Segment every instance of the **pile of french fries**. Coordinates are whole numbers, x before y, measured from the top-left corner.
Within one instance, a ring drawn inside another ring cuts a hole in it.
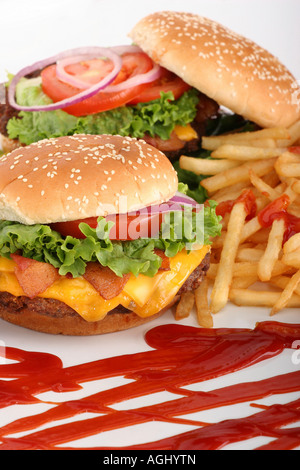
[[[300,308],[300,232],[294,235],[286,241],[284,237],[286,229],[284,219],[275,219],[270,228],[262,228],[257,216],[248,221],[244,202],[233,204],[232,211],[224,216],[221,236],[215,239],[212,246],[211,263],[206,279],[193,294],[187,293],[181,298],[174,317],[178,319],[189,314],[195,305],[199,324],[204,327],[213,327],[213,315],[222,310],[229,301],[238,306],[252,306],[269,307],[271,316],[288,307]],[[211,151],[212,160],[180,156],[180,167],[198,174],[211,175],[200,183],[207,190],[209,197],[219,203],[238,199],[245,189],[251,189],[256,198],[257,212],[285,193],[291,202],[286,212],[300,218],[300,154],[289,151],[289,147],[300,145],[300,120],[288,128],[272,128],[249,132],[207,137],[202,137],[202,147]]]

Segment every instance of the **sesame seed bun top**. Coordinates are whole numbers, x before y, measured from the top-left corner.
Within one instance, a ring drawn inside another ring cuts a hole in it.
[[[171,163],[163,153],[143,141],[127,137],[104,135],[76,135],[43,140],[15,150],[0,159],[0,218],[20,222],[25,224],[46,223],[74,220],[119,213],[124,213],[169,200],[176,193],[178,186],[177,175]]]
[[[252,41],[237,34],[216,22],[195,14],[171,11],[163,11],[151,14],[138,22],[129,34],[134,43],[141,47],[153,60],[182,78],[186,82],[227,108],[255,122],[262,127],[288,126],[300,118],[300,89],[295,79],[285,66],[279,62],[277,58]]]

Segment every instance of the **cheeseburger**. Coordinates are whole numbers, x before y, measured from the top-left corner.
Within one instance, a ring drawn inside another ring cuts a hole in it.
[[[159,315],[178,300],[183,292],[197,288],[209,266],[210,240],[221,232],[220,219],[216,214],[214,202],[199,207],[179,186],[176,172],[164,154],[142,140],[114,135],[75,135],[43,140],[14,150],[0,159],[0,317],[14,324],[47,333],[75,335],[90,335],[117,331],[139,325]]]
[[[214,21],[195,14],[171,11],[162,11],[151,14],[140,20],[133,28],[129,35],[134,45],[105,48],[95,47],[74,49],[40,61],[25,68],[12,77],[3,92],[2,104],[0,108],[0,131],[2,135],[4,151],[18,145],[26,145],[41,139],[81,133],[90,134],[119,134],[143,139],[163,152],[170,158],[175,159],[181,154],[191,153],[201,148],[201,136],[228,131],[226,108],[234,118],[230,130],[242,128],[246,125],[262,127],[289,126],[299,118],[299,87],[294,77],[278,59],[258,45]]]

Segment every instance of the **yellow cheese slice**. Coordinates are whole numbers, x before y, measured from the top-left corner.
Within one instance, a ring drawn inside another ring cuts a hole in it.
[[[14,272],[15,266],[16,266],[14,261],[3,257],[0,257],[0,273],[1,271],[8,272]]]
[[[174,131],[179,139],[185,141],[190,141],[198,138],[198,134],[197,133],[192,127],[189,123],[188,125],[184,126],[178,126],[180,125],[175,126]]]
[[[123,290],[135,303],[141,307],[149,300],[161,278],[163,275],[163,273],[158,273],[152,278],[141,274],[137,277],[132,275],[129,280],[126,284]]]
[[[209,246],[205,246],[200,249],[191,251],[189,254],[184,250],[176,255],[174,258],[170,258],[170,271],[164,272],[149,301],[141,307],[138,306],[132,310],[138,315],[142,317],[148,317],[158,312],[167,306],[173,299],[188,277],[201,262],[209,251]]]
[[[130,297],[126,296],[123,292],[119,295],[109,300],[103,299],[98,292],[94,289],[92,285],[83,278],[77,278],[75,279],[62,277],[61,279],[57,281],[45,291],[39,295],[40,297],[57,299],[65,303],[71,307],[87,321],[98,321],[104,318],[109,311],[115,308],[120,304],[127,308],[131,300]]]

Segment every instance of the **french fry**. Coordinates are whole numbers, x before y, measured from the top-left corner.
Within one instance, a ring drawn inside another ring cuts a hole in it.
[[[269,307],[272,315],[287,307],[300,308],[300,232],[293,235],[283,244],[287,220],[275,217],[271,227],[262,227],[257,216],[246,222],[245,211],[242,216],[241,203],[235,203],[223,218],[221,236],[213,240],[211,262],[206,281],[194,296],[197,313],[200,305],[203,316],[197,320],[203,326],[212,325],[212,314],[217,313],[230,301],[237,305]],[[229,134],[202,138],[202,147],[211,151],[212,159],[205,162],[206,167],[200,167],[199,160],[185,156],[181,157],[181,167],[208,176],[200,184],[206,189],[210,198],[219,203],[226,201],[236,201],[245,189],[251,190],[256,197],[257,214],[269,204],[285,193],[291,202],[286,209],[289,215],[300,218],[300,154],[289,147],[300,144],[300,119],[287,129],[279,127],[251,132]],[[209,282],[213,283],[210,308],[207,287]],[[259,289],[253,289],[257,282]],[[274,292],[274,287],[281,291]]]
[[[300,251],[295,251],[283,255],[282,260],[282,262],[288,266],[293,267],[297,269],[300,269]]]
[[[300,180],[297,180],[293,183],[292,188],[297,194],[300,194]]]
[[[281,140],[285,139],[289,141],[290,139],[290,130],[283,128],[271,128],[269,129],[263,129],[258,131],[230,134],[218,136],[202,137],[202,148],[209,150],[214,150],[220,146],[226,144],[236,142],[250,142],[266,138],[269,139]]]
[[[290,299],[293,295],[300,282],[300,270],[299,270],[291,277],[285,288],[281,294],[279,298],[274,305],[271,311],[271,315],[275,314],[286,307],[287,306]]]
[[[198,323],[201,327],[209,328],[213,327],[213,319],[212,315],[210,311],[208,299],[208,292],[209,282],[208,278],[205,278],[200,285],[195,291],[195,303],[197,315]]]
[[[233,275],[233,268],[238,248],[241,232],[247,215],[244,203],[238,203],[233,207],[228,224],[227,234],[225,239],[217,274],[211,296],[211,309],[212,313],[216,313],[222,309],[226,304],[228,300],[229,290]]]
[[[273,188],[275,188],[280,194],[284,189],[284,187],[282,190],[280,186],[277,185],[282,184],[280,181],[280,180],[275,170],[274,168],[273,170],[264,176],[262,178],[264,182]],[[281,186],[283,187],[283,185]]]
[[[215,193],[213,196],[213,200],[219,203],[224,201],[235,200],[240,196],[245,189],[245,187],[242,189],[240,189],[232,190],[223,195],[222,195],[218,197]]]
[[[231,289],[246,289],[253,285],[254,284],[259,281],[258,276],[256,275],[254,276],[240,277],[234,278],[232,282]]]
[[[234,264],[233,269],[233,277],[253,276],[257,275],[257,268],[258,264],[254,262],[239,262]],[[211,263],[209,269],[207,273],[207,277],[212,280],[216,278],[218,270],[218,264],[216,263]]]
[[[288,128],[288,131],[290,135],[290,140],[289,138],[290,144],[288,145],[292,145],[300,139],[300,120],[298,120],[292,125]]]
[[[279,156],[285,152],[285,149],[279,148],[261,148],[243,145],[244,146],[231,145],[227,144],[219,147],[211,154],[212,158],[221,159],[225,159],[239,161],[243,161],[258,160],[267,159]]]
[[[248,140],[242,141],[241,140],[240,145],[250,145],[254,147],[269,148],[273,148],[278,147],[277,142],[275,139],[271,138],[260,138],[262,139],[252,140]]]
[[[299,178],[300,176],[300,156],[293,154],[289,152],[284,152],[277,160],[275,164],[275,168],[279,176],[281,176],[287,178],[289,177],[294,178]]]
[[[175,316],[175,320],[180,320],[189,316],[190,313],[194,306],[195,299],[194,294],[192,291],[187,291],[182,294],[180,299],[176,307]]]
[[[272,278],[270,283],[274,286],[275,286],[283,290],[285,289],[290,281],[291,277],[285,275],[281,275],[281,276],[274,277]],[[294,293],[300,296],[300,288],[299,283],[297,287],[295,287]]]
[[[300,218],[300,205],[292,204],[289,207],[289,213],[294,216]]]
[[[253,241],[253,235],[254,235],[262,229],[258,217],[256,216],[245,224],[241,236],[241,243],[242,243],[247,240],[252,239]],[[292,182],[289,187],[285,190],[284,194],[288,195],[291,203],[294,201],[297,196],[297,195],[293,190],[294,183]]]
[[[229,169],[234,168],[239,165],[239,162],[236,162],[228,160],[214,160],[198,158],[189,157],[182,155],[179,160],[180,168],[194,172],[195,174],[208,175],[215,175],[219,173],[223,172]]]
[[[244,226],[242,231],[241,236],[240,242],[242,243],[246,240],[248,239],[261,230],[261,225],[258,219],[258,217],[254,217],[254,218],[247,222]]]
[[[239,194],[246,189],[250,189],[250,184],[249,187],[245,187],[245,184],[242,182],[235,184],[230,187],[225,187],[214,193],[213,198],[218,202],[226,201],[232,199],[232,195],[235,194]]]
[[[290,135],[291,136],[287,139],[281,139],[277,140],[276,145],[277,143],[277,147],[286,147],[294,145],[300,138],[300,120],[298,120],[292,125],[287,129]]]
[[[261,178],[256,175],[251,169],[249,173],[250,180],[254,187],[263,194],[267,196],[269,200],[274,200],[280,196],[280,193],[276,188],[274,189],[269,185]]]
[[[294,177],[292,176],[300,177],[300,160],[299,163],[294,163],[278,164],[277,169],[279,175],[285,178]]]
[[[232,289],[230,292],[230,300],[235,304],[241,306],[254,306],[267,307],[272,308],[280,298],[281,294],[280,292],[262,291],[246,289]],[[300,307],[300,296],[293,294],[288,301],[286,307],[296,308]]]
[[[252,276],[252,277],[257,275],[258,267],[258,262],[236,262],[233,267],[233,277],[243,277]],[[275,263],[273,270],[272,276],[278,276],[282,274],[292,272],[294,268],[286,264],[280,260]],[[208,278],[212,280],[216,279],[218,268],[218,264],[214,263],[211,263],[210,267],[207,273]]]
[[[271,280],[272,274],[276,261],[278,261],[280,252],[282,247],[284,235],[286,229],[284,220],[282,219],[276,220],[275,219],[273,223],[269,236],[268,243],[265,251],[259,262],[258,267],[258,276],[260,280],[265,282]]]
[[[262,257],[264,253],[264,249],[250,248],[240,248],[237,254],[237,261],[254,262],[259,262]]]
[[[258,176],[262,176],[266,174],[271,171],[275,163],[276,159],[265,159],[267,160],[256,161],[252,163],[245,163],[239,166],[225,171],[208,178],[204,179],[201,184],[209,193],[213,193],[220,189],[231,186],[231,185],[242,182],[246,183],[250,181],[249,170],[253,170]]]
[[[300,233],[298,233],[294,235],[284,244],[283,249],[283,253],[286,254],[293,252],[297,250],[300,250]]]

